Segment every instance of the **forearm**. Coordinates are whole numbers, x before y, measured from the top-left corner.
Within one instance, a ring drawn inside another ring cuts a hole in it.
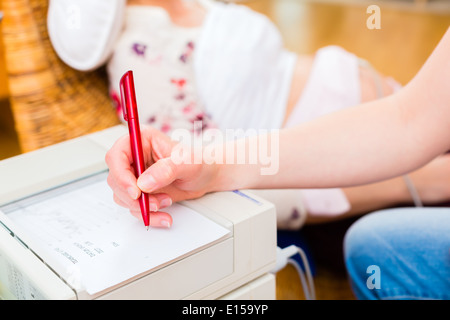
[[[321,188],[354,186],[383,180],[407,173],[425,164],[450,148],[450,96],[448,88],[450,69],[450,31],[448,31],[438,47],[413,81],[397,93],[388,97],[328,115],[309,123],[293,128],[280,131],[278,138],[274,134],[274,139],[279,139],[278,150],[279,169],[276,175],[261,175],[262,164],[235,165],[231,164],[223,165],[219,181],[223,181],[226,188]],[[247,146],[254,143],[254,139],[246,139]],[[240,140],[237,144],[245,143]]]
[[[228,161],[221,169],[221,183],[229,188],[322,188],[350,186],[368,183],[388,178],[414,169],[418,164],[410,158],[416,146],[411,143],[405,145],[405,132],[398,124],[401,115],[397,105],[397,98],[390,97],[373,103],[380,104],[375,108],[371,103],[334,114],[295,128],[280,131],[278,137],[273,136],[277,141],[278,149],[273,160],[278,162],[278,171],[274,174],[264,176],[260,170],[264,167],[260,164],[238,164]],[[246,150],[251,150],[250,144],[261,144],[252,138],[245,141]],[[242,139],[234,144],[243,144]],[[372,121],[381,118],[385,120]]]
[[[415,169],[436,156],[428,152],[418,155],[417,142],[414,133],[407,129],[404,120],[402,95],[395,95],[390,97],[345,110],[322,118],[317,121],[280,133],[280,171],[276,180],[279,186],[302,188],[323,188],[352,186],[371,183],[400,175]]]

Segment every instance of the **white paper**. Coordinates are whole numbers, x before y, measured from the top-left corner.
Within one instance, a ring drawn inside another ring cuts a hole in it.
[[[88,293],[92,295],[147,271],[155,268],[222,238],[229,233],[227,229],[185,206],[175,204],[165,210],[171,214],[174,222],[170,229],[150,228],[148,232],[141,221],[135,218],[125,209],[114,203],[112,192],[104,179],[58,195],[16,208],[7,215],[27,236],[32,242],[27,244],[38,254],[52,261],[51,267],[76,288],[84,287]]]

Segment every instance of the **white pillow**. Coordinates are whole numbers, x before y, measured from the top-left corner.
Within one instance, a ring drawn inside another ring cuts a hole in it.
[[[50,40],[58,56],[68,65],[75,69],[83,71],[88,71],[100,67],[109,58],[116,40],[122,29],[126,4],[126,0],[50,0],[47,19],[47,23]]]

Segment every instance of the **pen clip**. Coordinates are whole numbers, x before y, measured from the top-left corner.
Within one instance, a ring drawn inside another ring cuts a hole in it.
[[[120,86],[121,102],[122,107],[123,117],[125,121],[128,121],[127,108],[128,108],[127,104],[127,100],[125,95],[124,82],[124,78],[123,76],[120,82]]]
[[[125,121],[129,121],[131,119],[138,121],[138,115],[135,90],[134,84],[133,73],[131,70],[125,73],[122,77],[120,81],[120,85],[121,99],[123,115]]]

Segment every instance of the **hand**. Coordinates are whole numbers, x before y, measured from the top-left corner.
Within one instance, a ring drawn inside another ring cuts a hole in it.
[[[114,193],[114,201],[121,206],[128,208],[133,215],[141,219],[141,214],[138,199],[142,191],[150,194],[149,200],[152,213],[150,221],[152,227],[169,227],[172,223],[172,217],[167,213],[157,211],[170,205],[174,202],[199,197],[212,190],[212,183],[216,170],[214,165],[196,164],[189,164],[189,161],[177,164],[171,158],[172,152],[178,144],[156,129],[142,126],[141,134],[144,157],[147,169],[137,180],[132,166],[133,162],[128,135],[120,138],[107,153],[105,159],[109,168],[108,183]],[[189,158],[189,154],[184,154]]]

